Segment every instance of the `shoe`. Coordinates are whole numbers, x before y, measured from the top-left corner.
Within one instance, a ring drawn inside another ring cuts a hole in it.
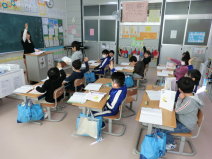
[[[176,144],[167,144],[166,146],[166,150],[169,150],[167,151],[172,150],[176,148]]]
[[[101,129],[103,130],[105,127],[105,122],[102,122],[102,126]]]

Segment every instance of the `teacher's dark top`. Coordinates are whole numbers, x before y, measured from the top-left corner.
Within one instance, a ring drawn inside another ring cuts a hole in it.
[[[30,42],[27,40],[25,40],[25,43],[22,39],[21,43],[22,41],[23,50],[24,48],[24,53],[23,57],[25,58],[25,54],[27,54],[35,52],[34,45],[32,41]]]

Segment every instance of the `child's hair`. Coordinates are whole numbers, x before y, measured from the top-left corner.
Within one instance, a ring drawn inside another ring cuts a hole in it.
[[[147,50],[145,46],[143,46],[143,52],[145,53]]]
[[[106,49],[105,48],[102,52],[102,54],[104,54],[108,55],[109,53],[110,52]]]
[[[131,56],[133,57],[130,57],[129,62],[137,62],[137,58],[135,56]]]
[[[79,51],[80,49],[80,42],[76,41],[73,41],[71,45],[71,47],[76,47],[76,50]]]
[[[76,60],[72,62],[72,65],[76,70],[80,70],[82,64],[80,60]]]
[[[185,62],[185,65],[189,65],[188,61],[190,60],[188,58],[184,56],[185,57],[181,57],[183,58],[180,60]]]
[[[109,53],[113,53],[114,55],[114,50],[110,50]]]
[[[191,70],[188,71],[188,76],[191,78],[195,78],[195,82],[194,80],[195,85],[199,85],[199,82],[201,78],[201,74],[199,70],[195,69]]]
[[[184,93],[192,93],[194,88],[194,82],[191,78],[187,77],[182,77],[179,81],[178,79],[177,85],[178,83],[178,88]]]
[[[49,69],[47,74],[50,80],[51,79],[56,79],[60,77],[60,72],[58,68],[56,67],[51,68]]]
[[[120,72],[114,72],[111,76],[111,78],[113,82],[118,84],[120,88],[121,87],[123,86],[125,81],[125,77],[124,73]]]
[[[147,51],[143,53],[145,54],[149,54],[147,55],[151,56],[151,52],[149,50],[145,50]]]
[[[183,53],[182,56],[183,57],[187,58],[189,61],[190,57],[190,53],[187,51]]]

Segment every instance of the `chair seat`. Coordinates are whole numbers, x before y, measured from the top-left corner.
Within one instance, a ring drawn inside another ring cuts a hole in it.
[[[120,113],[115,114],[117,115],[111,116],[106,116],[103,118],[108,119],[113,119],[111,120],[118,119],[120,117]]]
[[[174,136],[187,137],[192,137],[192,133],[191,132],[189,133],[172,133],[170,134]]]
[[[44,107],[55,107],[55,103],[41,103],[41,106]]]
[[[124,102],[127,103],[125,104],[130,103],[136,100],[131,96],[128,97],[126,97],[126,101]]]

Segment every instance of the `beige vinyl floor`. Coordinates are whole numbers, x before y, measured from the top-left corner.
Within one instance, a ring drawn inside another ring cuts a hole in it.
[[[62,103],[64,105],[68,105],[65,109],[68,113],[67,117],[61,122],[50,122],[44,121],[42,126],[33,123],[23,124],[16,124],[17,110],[17,105],[22,101],[11,98],[4,98],[0,104],[0,159],[138,159],[139,155],[134,154],[134,150],[139,128],[139,123],[135,120],[135,116],[128,118],[124,118],[123,121],[127,126],[125,134],[120,137],[116,137],[108,135],[103,135],[104,141],[94,144],[95,140],[89,137],[76,136],[75,133],[76,118],[80,112],[79,108]],[[168,154],[164,157],[167,159],[211,159],[212,153],[212,103],[206,95],[204,91],[200,96],[204,100],[205,106],[203,110],[205,118],[199,138],[192,140],[197,150],[197,155],[190,157]],[[148,73],[148,83],[153,84],[156,79],[156,69],[150,69]],[[143,91],[139,90],[139,100],[133,104],[133,109],[136,111],[140,103]]]

